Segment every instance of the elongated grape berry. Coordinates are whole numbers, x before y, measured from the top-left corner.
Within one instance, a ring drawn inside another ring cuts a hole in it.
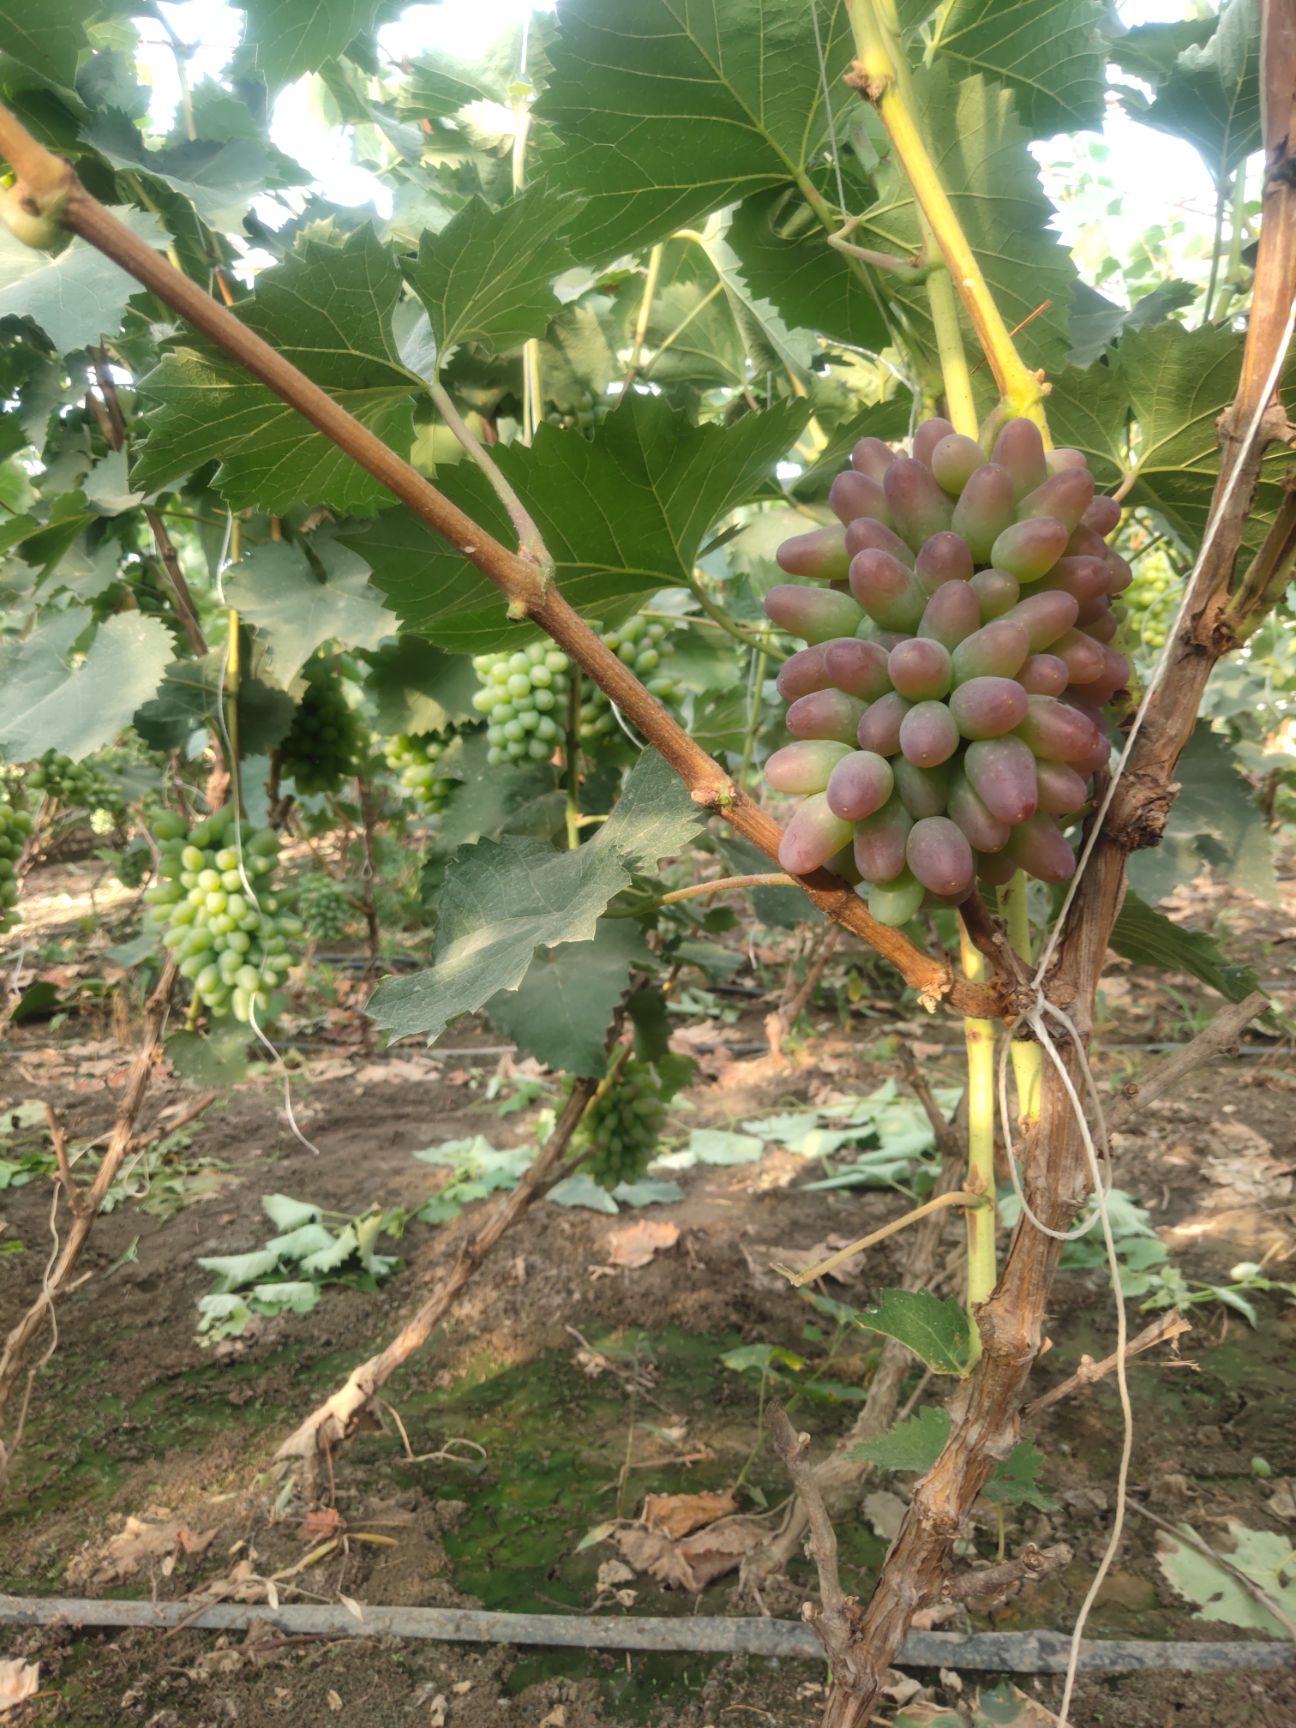
[[[779,850],[779,862],[783,870],[794,875],[808,874],[820,868],[853,840],[853,824],[835,815],[829,806],[826,794],[818,793],[805,798],[794,813],[783,834]]]
[[[954,755],[960,744],[960,733],[950,707],[938,700],[921,701],[910,709],[901,722],[899,738],[902,753],[908,763],[924,768],[938,767]]]
[[[906,847],[906,861],[912,874],[929,891],[943,897],[964,896],[970,891],[975,873],[975,864],[971,846],[962,831],[946,816],[938,815],[916,821],[908,836]]]
[[[767,591],[764,602],[765,613],[779,627],[813,645],[839,637],[853,635],[863,616],[860,607],[850,596],[829,588],[815,589],[795,584],[779,584]]]
[[[766,781],[776,792],[805,796],[824,791],[837,764],[851,754],[849,746],[831,741],[797,741],[773,753],[766,761],[764,771]]]
[[[894,784],[893,770],[887,759],[873,752],[862,750],[845,755],[834,767],[826,787],[826,801],[832,813],[847,822],[854,824],[871,815],[883,806],[891,796]]]

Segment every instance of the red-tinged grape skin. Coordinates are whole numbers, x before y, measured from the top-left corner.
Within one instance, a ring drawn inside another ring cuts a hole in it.
[[[1092,501],[1083,518],[1084,524],[1099,535],[1105,537],[1115,530],[1119,523],[1122,512],[1122,507],[1117,499],[1106,496],[1097,496]]]
[[[932,471],[942,489],[955,498],[961,494],[973,474],[985,464],[986,458],[980,445],[975,439],[954,432],[940,441],[933,450],[931,460]]]
[[[781,628],[815,646],[835,638],[853,636],[862,618],[861,609],[850,596],[831,589],[812,588],[802,584],[777,584],[765,595],[764,608],[768,617]]]
[[[973,574],[969,585],[977,596],[982,621],[989,622],[1010,610],[1020,600],[1021,590],[1020,584],[1009,572],[990,567]]]
[[[918,635],[935,640],[951,651],[980,625],[980,605],[970,583],[946,583],[937,589],[927,602],[918,625]]]
[[[1098,708],[1109,702],[1117,692],[1127,687],[1130,673],[1129,663],[1124,655],[1113,649],[1102,646],[1103,670],[1095,679],[1083,682],[1071,679],[1075,696]]]
[[[887,653],[877,642],[856,638],[846,638],[824,644],[824,662],[829,684],[851,696],[869,702],[875,701],[891,689]]]
[[[949,760],[961,743],[960,735],[950,710],[943,701],[929,700],[917,703],[905,716],[900,727],[899,740],[902,754],[909,763],[921,768],[934,768]]]
[[[1041,812],[1013,829],[1006,848],[1009,855],[1022,869],[1039,880],[1050,883],[1058,883],[1068,880],[1075,871],[1075,858],[1069,844],[1051,816]]]
[[[770,756],[764,766],[764,776],[768,785],[776,792],[804,796],[822,792],[827,788],[833,768],[850,753],[849,746],[831,741],[817,741],[803,740],[784,746]]]
[[[1099,643],[1108,644],[1114,640],[1119,628],[1118,620],[1109,607],[1108,609],[1086,623],[1083,627],[1086,633]]]
[[[1005,617],[1020,622],[1027,630],[1032,652],[1040,652],[1048,648],[1077,623],[1079,608],[1075,598],[1056,590],[1046,590],[1030,594],[1007,613]]]
[[[1087,468],[1069,468],[1052,475],[1040,486],[1019,501],[1017,513],[1019,521],[1043,516],[1056,518],[1071,532],[1079,525],[1093,500],[1095,488],[1092,475]]]
[[[961,684],[969,679],[987,676],[1014,678],[1030,654],[1030,641],[1026,629],[1018,620],[1001,618],[983,626],[962,641],[953,651],[952,660],[955,684]]]
[[[914,573],[886,552],[868,550],[856,554],[850,565],[850,587],[855,599],[874,621],[885,629],[910,631],[921,617],[926,594]]]
[[[832,482],[828,496],[829,507],[844,525],[860,518],[873,518],[887,525],[891,525],[891,514],[881,485],[870,477],[853,469],[848,469],[837,475]]]
[[[869,751],[857,751],[846,755],[834,768],[825,790],[829,807],[836,816],[853,824],[881,810],[893,793],[894,777],[890,763],[880,755]]]
[[[894,453],[885,442],[875,437],[866,437],[858,440],[852,450],[851,465],[855,470],[867,474],[880,483],[887,469],[894,458]]]
[[[973,848],[982,853],[998,852],[1006,843],[1010,830],[1009,825],[993,815],[962,773],[955,773],[951,783],[947,813],[964,834]]]
[[[971,846],[959,827],[946,816],[937,815],[916,821],[906,843],[906,862],[911,873],[928,890],[943,897],[962,897],[971,889],[975,872],[975,863]]]
[[[902,755],[894,758],[892,764],[897,795],[908,812],[916,820],[941,814],[947,805],[950,770],[949,764],[925,768],[914,765]]]
[[[864,704],[838,690],[815,690],[808,696],[800,696],[787,711],[787,729],[796,738],[829,738],[840,744],[853,744],[859,724],[864,715]]]
[[[825,866],[827,870],[852,886],[857,886],[861,879],[854,861],[852,845],[847,845],[832,856]]]
[[[933,536],[924,543],[915,560],[915,573],[927,593],[933,593],[939,586],[952,581],[969,581],[973,572],[972,556],[965,539],[950,531],[944,531]]]
[[[949,697],[949,710],[962,737],[975,741],[997,738],[1015,730],[1027,716],[1030,697],[1015,679],[1003,677],[975,677],[956,687]]]
[[[922,701],[945,696],[953,684],[952,657],[940,642],[925,637],[911,637],[904,640],[891,650],[887,664],[887,671],[891,683],[902,696],[914,701]]]
[[[862,625],[857,635],[861,638],[876,643],[887,655],[902,642],[909,639],[909,632],[884,630],[869,619],[866,626]]]
[[[1028,712],[1017,729],[1017,734],[1040,760],[1064,761],[1078,765],[1092,756],[1096,748],[1097,727],[1090,717],[1074,707],[1049,697],[1031,696],[1028,700]]]
[[[1074,468],[1087,468],[1087,459],[1082,451],[1069,447],[1060,447],[1047,454],[1046,462],[1049,473],[1055,473]]]
[[[922,461],[898,456],[888,469],[883,484],[893,523],[898,533],[916,552],[933,534],[949,529],[952,513],[951,501],[938,485],[929,468]]]
[[[776,559],[781,569],[787,574],[803,578],[822,580],[841,580],[846,578],[849,563],[845,532],[841,526],[828,526],[786,539],[776,550]]]
[[[1012,476],[1017,497],[1021,498],[1044,482],[1050,470],[1046,461],[1042,437],[1039,428],[1032,422],[1022,417],[1007,422],[999,432],[991,452],[991,460],[1007,469]]]
[[[1058,561],[1036,591],[1041,592],[1057,590],[1071,594],[1081,606],[1109,592],[1110,572],[1104,560],[1087,555],[1066,555]]]
[[[852,840],[852,826],[833,814],[827,803],[826,794],[821,793],[806,798],[797,808],[782,836],[778,857],[781,868],[793,875],[806,875],[824,866],[832,856]]]
[[[903,871],[905,862],[905,843],[914,821],[894,794],[885,806],[857,824],[854,839],[854,857],[856,866],[864,879],[872,883],[890,882]]]
[[[1068,764],[1057,762],[1038,762],[1037,771],[1038,810],[1052,816],[1071,815],[1081,810],[1088,800],[1088,781]]]
[[[1133,573],[1129,563],[1119,554],[1109,550],[1105,559],[1110,573],[1109,584],[1109,592],[1115,596],[1127,590],[1133,580]]]
[[[1051,517],[1035,517],[1008,526],[996,539],[990,553],[990,560],[995,566],[1005,568],[1022,583],[1031,583],[1045,576],[1067,549],[1068,531],[1060,521]]]
[[[882,756],[894,756],[900,749],[900,726],[911,705],[904,697],[893,691],[871,703],[858,722],[856,739],[861,749],[873,751]]]
[[[1072,709],[1088,720],[1093,729],[1093,747],[1083,757],[1072,759],[1071,764],[1078,772],[1089,775],[1107,770],[1111,747],[1106,733],[1104,716],[1101,708],[1088,701],[1086,692],[1068,692],[1059,705]]]
[[[954,428],[949,420],[934,416],[920,425],[915,431],[912,442],[912,456],[930,468],[934,451],[942,441],[953,434]]]
[[[1012,880],[1016,873],[1016,865],[1006,853],[988,854],[977,852],[976,857],[976,865],[978,878],[987,885],[996,887],[1005,886]]]
[[[1077,628],[1067,632],[1052,645],[1051,652],[1067,664],[1070,685],[1086,685],[1101,676],[1105,668],[1105,658],[1101,646]]]
[[[845,548],[847,555],[847,574],[849,569],[849,560],[857,553],[868,550],[886,552],[908,567],[913,567],[914,553],[894,531],[883,523],[871,518],[860,518],[847,526],[845,533]]]
[[[1104,558],[1108,555],[1109,549],[1101,536],[1082,522],[1070,534],[1066,550],[1068,555],[1083,555]]]
[[[1015,497],[1012,475],[1005,469],[991,462],[979,467],[972,475],[954,507],[952,529],[966,540],[976,562],[982,564],[990,562],[991,549],[999,536],[1014,520]]]
[[[780,667],[776,680],[777,692],[784,701],[794,701],[811,693],[828,689],[834,682],[826,667],[826,650],[822,645],[818,645],[794,652]]]
[[[1037,808],[1036,760],[1028,746],[1018,737],[1004,737],[994,740],[970,743],[962,756],[962,767],[970,784],[991,814],[1012,827],[1033,815]]]
[[[1067,687],[1068,675],[1066,663],[1053,654],[1047,653],[1032,654],[1016,677],[1029,694],[1060,696]]]
[[[925,896],[924,886],[906,871],[892,882],[871,885],[868,894],[868,910],[878,922],[897,929],[910,921],[922,907]]]

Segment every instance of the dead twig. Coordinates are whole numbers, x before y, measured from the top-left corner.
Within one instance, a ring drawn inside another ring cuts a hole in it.
[[[1060,1543],[1043,1550],[1030,1543],[1014,1559],[947,1579],[942,1592],[943,1600],[986,1606],[990,1601],[1003,1598],[1025,1582],[1035,1582],[1066,1567],[1073,1557],[1072,1548]]]
[[[1088,1387],[1115,1371],[1121,1358],[1118,1351],[1099,1361],[1084,1356],[1078,1369],[1063,1382],[1024,1405],[1020,1414],[1023,1420],[1030,1420],[1076,1391]],[[1191,1324],[1175,1310],[1168,1310],[1129,1342],[1124,1353],[1127,1360],[1164,1342],[1171,1342],[1191,1330]],[[1190,1366],[1177,1361],[1175,1366]]]

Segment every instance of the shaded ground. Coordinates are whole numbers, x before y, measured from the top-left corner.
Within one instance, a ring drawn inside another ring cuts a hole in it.
[[[281,1599],[484,1605],[534,1611],[690,1613],[699,1605],[643,1576],[599,1580],[615,1549],[580,1540],[597,1525],[638,1514],[644,1494],[737,1489],[745,1509],[776,1508],[786,1489],[761,1440],[759,1378],[721,1364],[736,1346],[773,1344],[798,1354],[858,1395],[872,1368],[867,1335],[840,1334],[768,1269],[771,1254],[866,1232],[896,1212],[888,1190],[804,1191],[808,1162],[774,1147],[757,1163],[681,1172],[682,1201],[615,1218],[544,1204],[507,1239],[431,1346],[391,1385],[391,1409],[337,1461],[337,1526],[284,1499],[268,1465],[279,1439],[436,1284],[466,1224],[411,1225],[397,1246],[404,1268],[376,1293],[329,1287],[318,1308],[213,1351],[195,1341],[196,1300],[212,1286],[197,1257],[255,1247],[268,1235],[259,1197],[278,1190],[343,1212],[422,1202],[441,1177],[410,1155],[428,1144],[480,1132],[501,1146],[527,1139],[527,1114],[501,1119],[485,1095],[496,1060],[358,1051],[352,1024],[335,1016],[315,1030],[292,1086],[296,1114],[318,1157],[288,1133],[279,1081],[266,1072],[233,1089],[196,1123],[182,1158],[216,1160],[220,1190],[164,1221],[128,1204],[100,1222],[84,1265],[97,1275],[62,1305],[60,1345],[37,1384],[14,1490],[0,1512],[0,1585],[17,1592],[177,1597],[215,1579],[286,1572],[332,1540],[328,1551],[278,1584]],[[822,1672],[814,1665],[252,1639],[0,1632],[0,1653],[40,1660],[43,1694],[6,1720],[83,1728],[126,1721],[166,1728],[325,1722],[344,1712],[369,1722],[512,1728],[818,1721]],[[1139,1501],[1210,1536],[1231,1519],[1296,1540],[1289,1478],[1296,1477],[1296,1309],[1276,1296],[1257,1296],[1257,1327],[1213,1300],[1193,1309],[1186,1367],[1142,1366],[1132,1372],[1138,1423],[1133,1477]],[[1185,1277],[1225,1285],[1236,1262],[1264,1259],[1272,1276],[1292,1278],[1293,1065],[1279,1046],[1270,1059],[1222,1063],[1158,1105],[1118,1144],[1119,1184],[1145,1206]],[[818,1038],[790,1045],[783,1059],[729,1056],[723,1046],[761,1043],[761,1004],[747,1001],[731,1024],[680,1022],[713,1051],[673,1128],[736,1127],[753,1116],[866,1092],[894,1072],[898,1040],[912,1035],[934,1081],[959,1084],[952,1032],[875,1000],[843,1033],[829,991],[812,1017]],[[1120,1436],[1114,1396],[1107,1385],[1052,1408],[1036,1431],[1051,1510],[1007,1507],[1006,1548],[1065,1539],[1077,1550],[1072,1567],[979,1625],[1067,1627],[1106,1542]],[[5,1107],[49,1098],[76,1136],[101,1131],[131,1040],[103,1011],[14,1029],[0,1078]],[[1072,1720],[1165,1728],[1238,1728],[1296,1720],[1296,1678],[1165,1674],[1082,1685]],[[1090,1624],[1092,1636],[1241,1637],[1192,1617],[1156,1565],[1156,1528],[1136,1517]],[[1152,1058],[1119,1045],[1188,1037],[1194,990],[1179,1004],[1147,976],[1123,966],[1109,979],[1102,1077],[1114,1082]],[[1,1193],[0,1299],[6,1323],[32,1296],[48,1249],[48,1183],[39,1179]],[[1103,1277],[1082,1271],[1060,1280],[1041,1387],[1112,1347],[1112,1308]],[[1294,916],[1211,891],[1196,921],[1227,919],[1267,980],[1290,976]],[[886,1548],[886,1510],[874,1506],[843,1530],[846,1585],[864,1594]],[[616,1233],[642,1216],[679,1227],[677,1244],[635,1271],[613,1266]],[[851,1391],[836,1398],[801,1396],[795,1418],[824,1444],[851,1424]],[[875,1250],[858,1282],[831,1291],[858,1304],[902,1272],[904,1237]],[[993,1558],[1000,1533],[989,1505],[968,1536],[968,1554]],[[731,1578],[705,1593],[701,1612],[746,1612]],[[770,1608],[794,1614],[810,1574],[801,1562]],[[164,1080],[145,1115],[192,1099],[194,1088]],[[862,1490],[905,1496],[908,1476],[872,1477]],[[455,1031],[454,1050],[497,1042],[491,1032]],[[74,968],[38,967],[70,994]],[[184,1531],[154,1550],[148,1536],[161,1525]],[[135,1543],[120,1541],[132,1516],[148,1528]],[[1056,1684],[1021,1682],[1047,1702]],[[60,918],[92,917],[73,899]]]

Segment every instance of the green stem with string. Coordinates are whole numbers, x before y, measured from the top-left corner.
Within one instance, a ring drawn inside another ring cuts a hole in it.
[[[1039,1044],[1032,1039],[1014,1039],[1011,1046],[1011,1059],[1016,1083],[1019,1121],[1024,1131],[1039,1119],[1043,1056]],[[1015,953],[1029,965],[1032,959],[1032,934],[1029,912],[1029,881],[1024,872],[1019,869],[1010,882],[999,891],[999,907],[1006,924],[1010,943]]]

